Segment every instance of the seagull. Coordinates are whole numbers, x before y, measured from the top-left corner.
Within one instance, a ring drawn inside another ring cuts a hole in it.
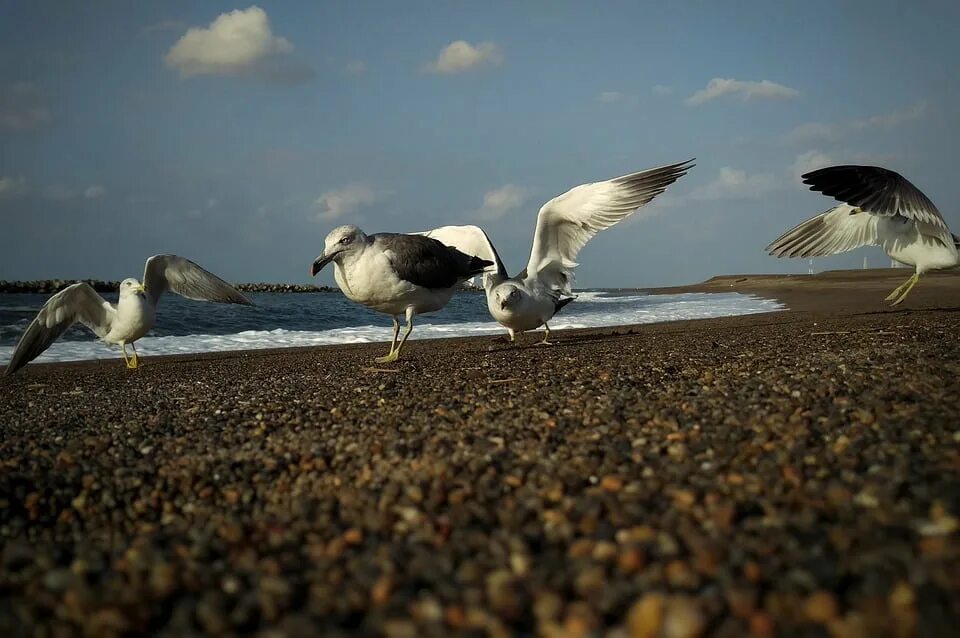
[[[413,328],[413,316],[439,310],[447,304],[459,284],[483,271],[492,262],[466,254],[425,236],[388,233],[366,234],[354,225],[343,225],[332,230],[325,239],[324,252],[312,263],[311,276],[315,275],[329,263],[334,262],[336,283],[348,298],[372,309],[392,316],[394,331],[389,354],[375,360],[379,363],[389,363],[397,360]],[[397,343],[400,325],[398,318],[402,313],[406,318],[406,329],[401,341]]]
[[[915,273],[884,299],[897,306],[904,300],[925,271],[960,266],[960,237],[950,232],[941,214],[929,198],[904,177],[894,171],[874,166],[843,165],[824,168],[802,175],[802,179],[811,189],[832,197],[842,203],[788,230],[767,247],[769,254],[779,257],[813,257],[837,254],[870,245],[880,245],[893,260],[915,268]]]
[[[552,199],[542,206],[538,214],[530,257],[526,268],[513,278],[509,277],[495,248],[486,233],[476,225],[446,226],[421,233],[467,254],[476,255],[493,263],[483,275],[488,309],[494,319],[508,330],[510,341],[515,341],[518,334],[544,326],[544,338],[537,345],[551,345],[548,321],[574,298],[571,287],[574,278],[575,258],[584,245],[599,232],[618,223],[652,200],[695,165],[692,160],[645,170],[604,181],[579,185]]]
[[[20,339],[4,374],[11,375],[44,352],[54,341],[74,323],[80,322],[93,331],[100,340],[106,343],[120,345],[127,368],[134,369],[139,366],[139,358],[133,343],[150,331],[154,325],[157,305],[162,294],[169,290],[188,299],[248,305],[254,305],[249,299],[229,284],[186,258],[170,254],[152,256],[146,260],[142,283],[134,278],[123,279],[119,287],[119,299],[116,305],[107,302],[86,282],[74,283],[52,297],[46,302]],[[133,349],[133,356],[128,358],[127,344]]]

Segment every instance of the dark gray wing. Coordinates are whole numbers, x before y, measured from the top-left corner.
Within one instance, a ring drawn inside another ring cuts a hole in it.
[[[465,254],[432,238],[419,235],[412,235],[388,233],[379,233],[371,236],[375,243],[388,253],[388,258],[399,278],[419,286],[431,289],[440,289],[449,288],[464,280],[482,273],[486,267],[492,265],[491,261]]]
[[[112,319],[115,312],[111,305],[98,295],[90,285],[84,282],[79,282],[68,287],[53,296],[47,301],[21,337],[5,370],[5,375],[10,375],[40,355],[75,322],[80,321],[101,338],[109,332]]]
[[[455,226],[451,225],[436,228],[429,231],[420,232],[415,234],[433,238],[448,246],[456,249],[467,255],[472,255],[491,261],[494,269],[485,273],[485,281],[488,276],[492,276],[494,283],[500,283],[509,277],[498,253],[484,230],[478,226],[472,225]]]
[[[928,197],[900,174],[884,168],[872,166],[843,165],[824,168],[802,175],[803,183],[810,185],[811,190],[820,192],[842,202],[879,216],[890,217],[898,215],[946,230],[947,226],[940,212]]]
[[[163,293],[169,290],[184,297],[195,300],[254,305],[245,295],[223,280],[188,259],[175,255],[156,255],[149,258],[146,262],[143,279],[144,288],[155,304]]]

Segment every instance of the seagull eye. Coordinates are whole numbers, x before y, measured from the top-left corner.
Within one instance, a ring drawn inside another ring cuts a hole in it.
[[[348,236],[341,238],[339,241],[340,244],[348,244],[350,241],[350,237]]]

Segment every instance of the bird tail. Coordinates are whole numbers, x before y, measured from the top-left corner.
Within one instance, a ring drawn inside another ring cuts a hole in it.
[[[472,256],[468,265],[468,269],[469,273],[467,277],[471,277],[482,274],[487,267],[493,265],[494,262],[489,260],[478,258],[480,257]]]
[[[559,299],[555,302],[555,308],[554,315],[556,315],[561,309],[574,300],[574,297],[567,297]]]

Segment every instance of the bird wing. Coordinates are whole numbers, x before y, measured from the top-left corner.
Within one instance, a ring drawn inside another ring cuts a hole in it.
[[[810,185],[811,190],[821,192],[851,206],[860,208],[872,214],[887,217],[900,216],[947,231],[947,226],[940,212],[930,199],[905,178],[896,172],[879,167],[870,166],[844,165],[824,168],[802,175],[803,183]]]
[[[386,255],[398,277],[415,285],[430,289],[439,289],[450,288],[458,283],[483,272],[493,262],[466,254],[435,239],[417,234],[378,233],[371,236],[376,244]]]
[[[156,255],[147,259],[143,277],[144,288],[155,305],[164,292],[169,290],[188,299],[248,305],[254,305],[245,295],[223,280],[188,259],[175,255]]]
[[[690,161],[654,168],[604,181],[577,186],[546,203],[539,211],[530,258],[526,269],[529,277],[539,277],[552,287],[558,287],[569,295],[569,285],[577,254],[588,241],[599,232],[612,226],[652,200],[693,166]]]
[[[450,225],[414,234],[421,235],[435,239],[447,246],[454,248],[465,254],[475,256],[493,262],[486,269],[483,276],[485,288],[507,279],[508,275],[500,257],[488,236],[480,227],[473,225],[454,226]]]
[[[875,215],[847,204],[830,209],[800,224],[784,233],[767,247],[768,253],[778,257],[814,257],[831,255],[849,251],[863,246],[879,244],[877,229],[879,218]]]
[[[116,310],[106,301],[86,282],[79,282],[69,286],[53,296],[46,302],[20,339],[6,368],[5,375],[12,374],[45,351],[54,341],[74,323],[80,321],[102,339],[109,331]]]

